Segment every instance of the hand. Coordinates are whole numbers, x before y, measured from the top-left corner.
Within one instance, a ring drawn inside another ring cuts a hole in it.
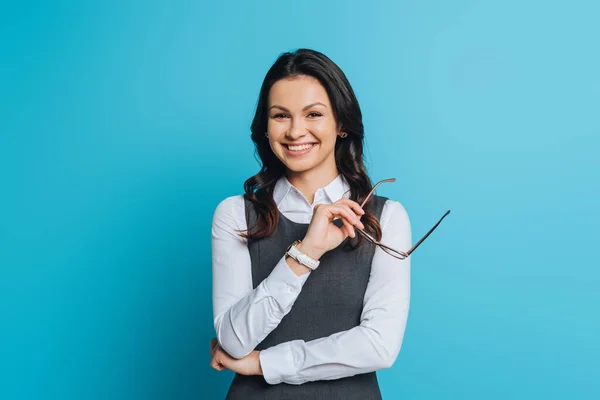
[[[213,338],[211,341],[211,354],[212,358],[210,366],[219,371],[227,369],[242,375],[263,375],[260,363],[259,354],[260,352],[255,350],[245,357],[241,359],[236,359],[227,354],[220,346],[217,339]]]
[[[354,238],[356,235],[354,228],[365,229],[360,219],[365,213],[358,203],[348,199],[343,198],[332,204],[316,206],[306,235],[302,241],[299,250],[306,254],[312,258],[318,259],[327,252],[339,246],[348,236]],[[337,218],[341,218],[343,225],[340,229],[332,221]]]

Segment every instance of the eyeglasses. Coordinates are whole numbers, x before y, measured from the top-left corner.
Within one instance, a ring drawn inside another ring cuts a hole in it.
[[[393,257],[397,258],[402,260],[406,258],[429,236],[438,226],[441,222],[450,212],[448,209],[444,214],[434,226],[415,244],[412,248],[405,252],[394,249],[386,245],[381,243],[376,240],[370,235],[362,230],[355,228],[355,232],[356,231],[368,241],[374,244],[379,247],[385,252]],[[397,180],[394,178],[379,181],[373,188],[369,193],[361,205],[361,209],[363,207],[372,195],[377,187],[382,183],[387,182],[394,182]]]

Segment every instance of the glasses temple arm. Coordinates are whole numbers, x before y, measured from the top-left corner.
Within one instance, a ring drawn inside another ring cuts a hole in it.
[[[372,195],[377,187],[381,184],[385,182],[395,182],[396,180],[396,178],[388,178],[390,179],[385,179],[380,181],[376,183],[360,206],[362,209]]]
[[[439,226],[439,225],[442,221],[450,212],[448,209],[445,213],[435,225],[417,242],[411,249],[406,252],[409,256],[429,235]]]

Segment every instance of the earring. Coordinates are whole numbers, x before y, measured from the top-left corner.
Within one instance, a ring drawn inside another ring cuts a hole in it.
[[[345,138],[349,135],[345,132],[341,132],[341,134],[339,135],[341,138]]]
[[[268,133],[265,133],[265,137],[269,138],[267,137],[269,137]]]

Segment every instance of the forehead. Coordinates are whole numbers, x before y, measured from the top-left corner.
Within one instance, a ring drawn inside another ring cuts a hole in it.
[[[275,104],[287,107],[297,107],[301,108],[313,102],[321,102],[329,106],[329,99],[326,90],[317,79],[307,76],[298,76],[296,77],[285,78],[276,82],[271,88],[269,94],[269,105]]]

